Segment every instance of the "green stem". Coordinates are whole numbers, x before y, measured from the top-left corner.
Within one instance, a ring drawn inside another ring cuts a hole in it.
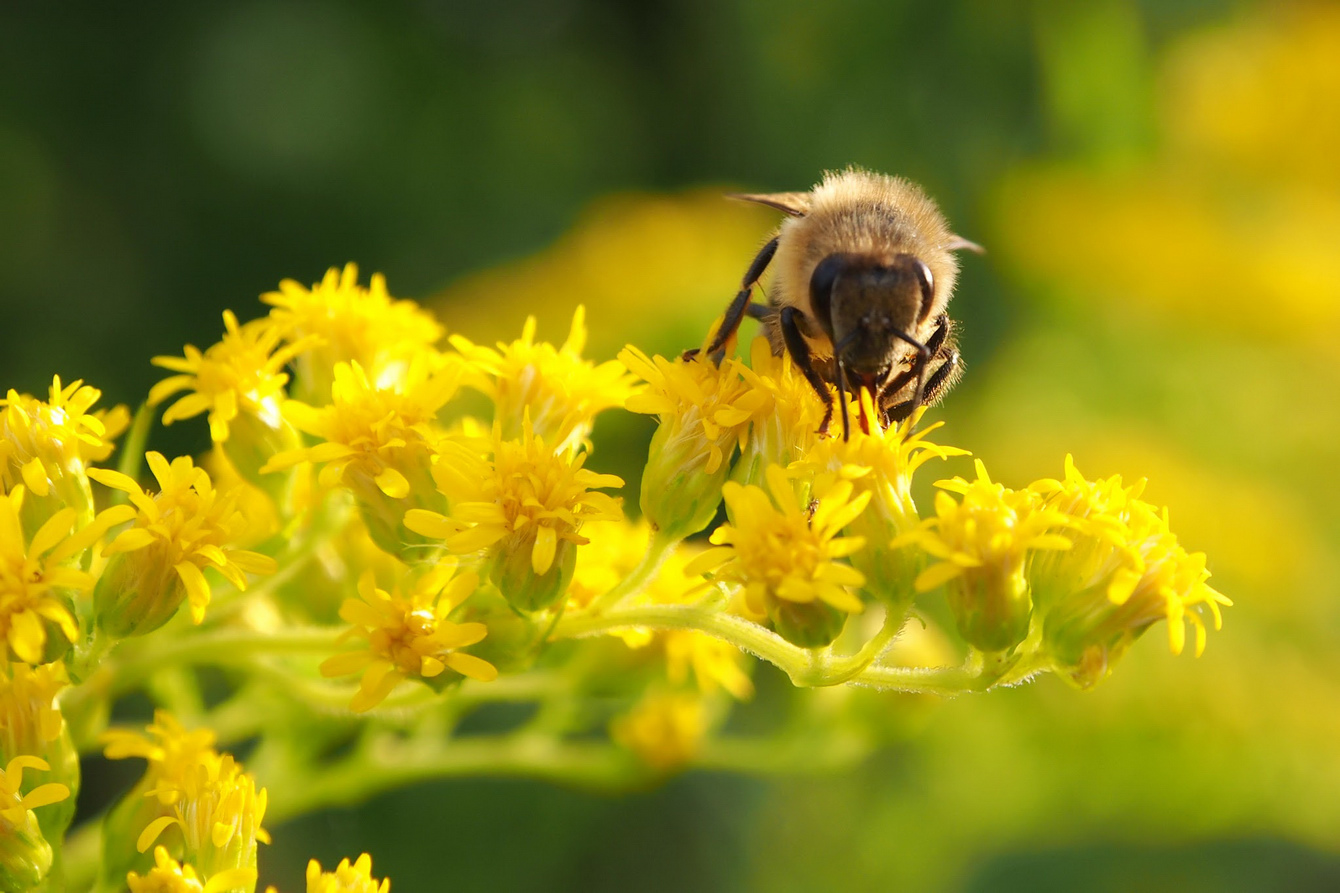
[[[650,584],[665,561],[682,540],[659,531],[652,536],[647,551],[639,564],[617,585],[592,601],[588,613],[602,613],[616,607],[622,602],[641,592],[646,586]]]
[[[569,618],[560,623],[554,634],[557,639],[582,637],[632,627],[649,628],[654,630],[687,629],[705,632],[772,663],[788,675],[796,686],[819,687],[851,682],[882,689],[950,695],[976,689],[981,676],[971,670],[883,667],[872,663],[896,632],[897,623],[888,618],[880,632],[855,655],[836,657],[823,651],[798,647],[761,626],[739,617],[690,605],[649,605],[629,607],[599,616],[585,614]]]
[[[271,656],[283,654],[322,654],[335,650],[340,628],[317,627],[288,629],[273,634],[247,629],[229,629],[162,639],[149,648],[132,639],[130,644],[140,646],[132,655],[125,655],[125,644],[100,664],[81,686],[65,690],[60,705],[66,715],[77,717],[93,704],[119,696],[143,683],[154,672],[168,666],[205,664],[230,665],[248,664],[258,656]]]
[[[156,413],[146,402],[140,405],[133,418],[130,428],[122,445],[122,451],[118,461],[117,470],[133,479],[137,479],[143,463],[145,447]],[[117,490],[112,493],[111,502],[116,505],[128,500],[128,493]]]
[[[380,738],[355,757],[338,766],[327,766],[312,774],[263,779],[271,795],[267,819],[275,824],[319,808],[354,805],[381,791],[429,780],[468,776],[519,777],[560,782],[611,791],[622,789],[641,778],[645,771],[630,754],[606,742],[560,742],[546,736],[520,734],[503,736],[476,736],[453,740],[444,747],[422,755],[396,745],[388,738]]]

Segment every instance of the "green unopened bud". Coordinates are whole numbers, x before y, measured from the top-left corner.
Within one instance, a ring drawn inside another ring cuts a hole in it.
[[[817,648],[829,645],[841,634],[848,616],[845,612],[818,600],[806,603],[791,602],[769,597],[767,607],[768,616],[776,632],[788,641],[801,647]]]
[[[412,457],[407,450],[404,458],[413,460],[374,478],[361,469],[351,469],[343,479],[353,494],[371,538],[384,552],[411,563],[421,557],[425,546],[437,542],[409,528],[404,523],[406,514],[414,509],[441,513],[446,510],[446,501],[436,489],[431,472],[431,460],[427,451],[415,451]]]
[[[146,634],[161,627],[174,615],[187,596],[187,590],[176,569],[161,555],[162,549],[150,547],[132,552],[116,553],[111,559],[100,576],[94,590],[94,611],[98,627],[114,639]]]
[[[250,408],[241,412],[230,421],[228,438],[219,444],[229,461],[243,479],[264,491],[280,506],[285,505],[294,476],[300,472],[295,468],[289,468],[283,473],[261,473],[260,469],[274,456],[282,452],[300,449],[303,445],[300,433],[280,415],[276,407],[269,411],[260,411],[271,407]]]
[[[1008,564],[967,569],[948,583],[946,590],[947,599],[960,633],[969,644],[983,651],[1004,651],[1020,643],[1027,636],[1032,610],[1032,600],[1023,567],[1020,563],[1013,566]]]
[[[32,890],[47,877],[53,862],[53,849],[43,833],[34,810],[70,798],[70,789],[63,784],[44,781],[40,784],[24,786],[24,770],[48,771],[49,767],[45,761],[35,756],[21,756],[9,760],[0,777],[0,891],[19,893]]]
[[[643,514],[658,532],[676,539],[682,539],[706,528],[715,517],[722,498],[722,489],[731,472],[729,451],[734,451],[734,442],[727,444],[726,450],[705,443],[702,436],[689,436],[676,424],[662,424],[653,437],[642,481],[640,503]]]
[[[53,863],[53,849],[44,836],[33,812],[29,810],[25,812],[22,820],[16,824],[7,819],[0,820],[5,827],[0,828],[0,891],[7,893],[26,893],[35,889],[47,876]]]
[[[488,576],[515,610],[528,614],[553,606],[565,596],[573,575],[577,552],[576,544],[569,540],[558,538],[552,560],[542,573],[536,571],[535,546],[536,530],[532,529],[528,535],[508,537],[499,544],[490,565]]]

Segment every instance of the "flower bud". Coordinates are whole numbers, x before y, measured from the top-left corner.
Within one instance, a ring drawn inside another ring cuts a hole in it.
[[[564,597],[572,579],[577,553],[577,546],[571,540],[558,540],[552,564],[542,573],[537,574],[532,557],[535,545],[535,537],[533,533],[511,537],[499,544],[489,567],[489,577],[515,610],[527,614],[551,607]]]
[[[641,491],[641,511],[659,534],[671,538],[682,538],[704,529],[715,516],[737,444],[743,443],[751,420],[767,399],[766,394],[743,383],[737,363],[723,363],[720,367],[706,357],[669,361],[660,357],[650,358],[636,348],[628,347],[618,357],[631,372],[647,381],[647,390],[628,399],[626,406],[632,412],[657,415],[660,423],[651,443]]]
[[[293,476],[299,472],[294,467],[285,474],[262,474],[260,470],[276,454],[302,448],[302,439],[298,431],[282,417],[275,404],[271,402],[251,410],[242,411],[230,421],[228,438],[220,442],[222,450],[240,477],[267,493],[279,507],[285,505]]]
[[[769,598],[766,604],[767,615],[777,633],[792,644],[807,648],[817,648],[829,645],[840,635],[845,625],[848,613],[818,600],[807,603],[792,602],[776,598]]]
[[[22,893],[33,890],[45,879],[53,864],[53,850],[33,810],[70,798],[70,789],[63,784],[46,782],[35,786],[23,784],[24,769],[46,771],[50,768],[45,761],[35,756],[19,756],[10,760],[0,775],[0,891]]]
[[[715,517],[722,499],[722,487],[730,476],[731,466],[727,459],[718,454],[713,465],[713,455],[700,438],[684,436],[684,430],[663,423],[653,436],[642,480],[640,502],[642,513],[657,531],[670,538],[681,539],[705,529]]]
[[[1027,634],[1032,613],[1032,599],[1022,564],[1001,563],[966,569],[946,584],[946,596],[960,633],[969,644],[983,651],[1004,651],[1021,642]]]

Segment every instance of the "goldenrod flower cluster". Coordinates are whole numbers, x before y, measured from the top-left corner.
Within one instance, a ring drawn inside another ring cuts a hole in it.
[[[352,264],[307,289],[289,280],[264,297],[270,313],[243,323],[229,310],[219,343],[152,361],[174,373],[154,387],[133,426],[125,409],[97,410],[98,390],[55,378],[46,400],[10,391],[0,408],[0,889],[255,890],[267,814],[282,818],[436,775],[497,771],[625,787],[695,764],[739,769],[780,764],[770,736],[727,731],[729,713],[752,696],[758,658],[805,686],[849,684],[939,694],[980,690],[1053,670],[1080,687],[1097,683],[1148,626],[1167,620],[1172,651],[1181,651],[1190,623],[1198,654],[1227,599],[1208,586],[1204,556],[1186,551],[1138,486],[1084,478],[1068,458],[1063,477],[1013,490],[991,480],[980,460],[975,480],[941,480],[930,514],[917,510],[913,477],[925,462],[964,454],[928,439],[936,424],[882,425],[867,393],[852,397],[849,438],[819,432],[824,407],[794,367],[759,338],[742,358],[652,357],[633,346],[603,363],[585,357],[586,327],[579,309],[561,346],[542,341],[532,319],[517,340],[486,348],[446,329],[416,303],[392,298],[380,275],[363,287]],[[655,426],[634,512],[590,439],[596,416],[622,407]],[[82,755],[102,747],[107,758],[145,760],[142,779],[99,820],[70,829]],[[961,665],[912,667],[888,651],[916,609],[943,597],[959,633]],[[205,415],[213,451],[201,460],[146,449],[153,422],[183,423]],[[365,854],[330,871],[308,866],[308,893],[389,890]],[[459,741],[456,728],[475,710],[496,701],[537,706],[520,726]],[[135,693],[157,708],[147,723],[106,730],[110,710]],[[204,697],[195,667],[228,668],[228,691]],[[258,738],[245,768],[226,748]]]

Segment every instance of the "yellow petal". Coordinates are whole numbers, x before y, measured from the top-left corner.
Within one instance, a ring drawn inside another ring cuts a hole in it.
[[[537,532],[535,544],[532,551],[532,568],[537,575],[545,575],[551,567],[556,553],[557,539],[556,531],[551,526],[541,526]]]

